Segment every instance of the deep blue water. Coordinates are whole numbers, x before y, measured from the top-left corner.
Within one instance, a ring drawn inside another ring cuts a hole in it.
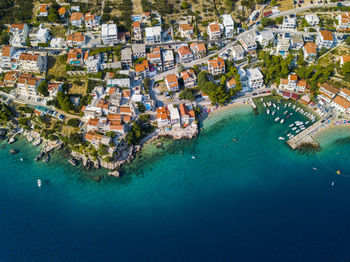
[[[345,131],[337,131],[321,137],[322,152],[303,154],[290,150],[283,141],[277,139],[285,130],[288,124],[277,124],[262,113],[256,116],[249,108],[235,109],[223,119],[213,117],[205,122],[204,129],[198,139],[171,143],[166,147],[166,153],[160,153],[153,157],[145,150],[143,156],[126,169],[127,175],[120,179],[107,178],[98,183],[88,177],[92,174],[67,165],[62,157],[56,156],[47,164],[32,161],[38,150],[22,141],[0,149],[0,261],[235,261],[348,261],[350,257],[350,180],[349,141],[336,139],[342,136],[347,137]],[[20,155],[11,156],[8,152],[11,147],[21,149]],[[35,182],[39,178],[44,181],[43,187],[38,189]],[[337,175],[335,170],[341,170],[343,176]],[[107,173],[102,170],[92,175]],[[233,142],[232,138],[238,138],[240,142]],[[18,161],[23,156],[24,162]]]

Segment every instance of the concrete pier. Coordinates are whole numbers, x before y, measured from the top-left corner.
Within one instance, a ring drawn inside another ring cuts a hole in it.
[[[316,122],[312,125],[293,137],[287,141],[288,145],[294,150],[295,149],[300,145],[304,143],[316,143],[312,138],[310,134],[311,133],[322,125],[324,121],[322,118],[321,120],[320,120]]]

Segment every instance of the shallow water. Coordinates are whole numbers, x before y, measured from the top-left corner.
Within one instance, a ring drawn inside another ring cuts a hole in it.
[[[322,152],[303,154],[291,150],[278,137],[284,134],[288,126],[287,122],[282,125],[267,116],[263,108],[256,116],[250,107],[242,107],[207,119],[198,139],[166,143],[165,149],[156,149],[150,146],[143,151],[142,156],[124,170],[125,176],[119,179],[106,178],[98,183],[90,178],[91,174],[82,169],[70,166],[62,156],[56,156],[47,164],[33,161],[38,150],[24,142],[18,142],[0,150],[1,167],[0,174],[0,261],[7,261],[221,261],[345,261],[350,255],[348,250],[350,229],[349,214],[350,180],[349,143],[344,132],[337,133],[327,132],[320,136]],[[22,151],[17,155],[9,155],[9,148],[17,148]],[[39,178],[44,181],[42,188],[38,189],[35,181]],[[95,175],[106,174],[105,170],[91,173]],[[338,169],[344,176],[335,174]],[[23,156],[24,162],[18,161]]]

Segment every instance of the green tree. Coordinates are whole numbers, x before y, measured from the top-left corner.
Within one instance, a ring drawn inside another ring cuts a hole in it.
[[[179,98],[183,100],[187,100],[194,101],[195,97],[193,92],[194,91],[188,88],[185,88],[184,91],[183,89],[179,95]]]
[[[140,102],[137,102],[137,108],[140,113],[144,113],[146,110],[146,108],[144,104]]]
[[[44,80],[39,84],[38,88],[38,92],[42,95],[46,97],[49,96],[48,87],[48,82],[45,80]]]
[[[68,120],[67,123],[68,125],[74,127],[78,127],[80,124],[80,119],[76,118],[72,118]]]
[[[71,109],[72,106],[69,96],[65,94],[61,91],[59,91],[57,95],[57,100],[59,105],[61,109],[67,112]]]
[[[54,23],[58,21],[58,17],[59,18],[57,9],[53,8],[55,7],[50,7],[52,8],[49,8],[48,20],[50,23]]]

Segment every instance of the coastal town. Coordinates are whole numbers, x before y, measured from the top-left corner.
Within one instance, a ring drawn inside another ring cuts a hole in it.
[[[84,166],[117,170],[125,163],[129,163],[141,149],[141,145],[160,137],[170,137],[174,139],[193,138],[199,134],[199,121],[215,110],[234,104],[251,104],[255,108],[261,97],[275,96],[286,101],[285,108],[291,103],[300,105],[310,119],[310,127],[299,130],[299,134],[286,136],[288,144],[294,149],[327,123],[349,125],[350,111],[350,1],[295,1],[289,6],[285,6],[276,1],[253,3],[224,1],[223,5],[210,14],[196,9],[196,4],[185,1],[180,3],[176,16],[172,16],[175,7],[161,1],[142,1],[138,4],[131,1],[57,1],[32,1],[25,17],[12,17],[0,22],[1,30],[0,66],[1,138],[7,137],[9,143],[15,142],[18,135],[22,135],[35,146],[43,145],[43,151],[35,160],[49,161],[49,151],[64,147],[69,151],[71,164],[76,165],[81,161]]]

